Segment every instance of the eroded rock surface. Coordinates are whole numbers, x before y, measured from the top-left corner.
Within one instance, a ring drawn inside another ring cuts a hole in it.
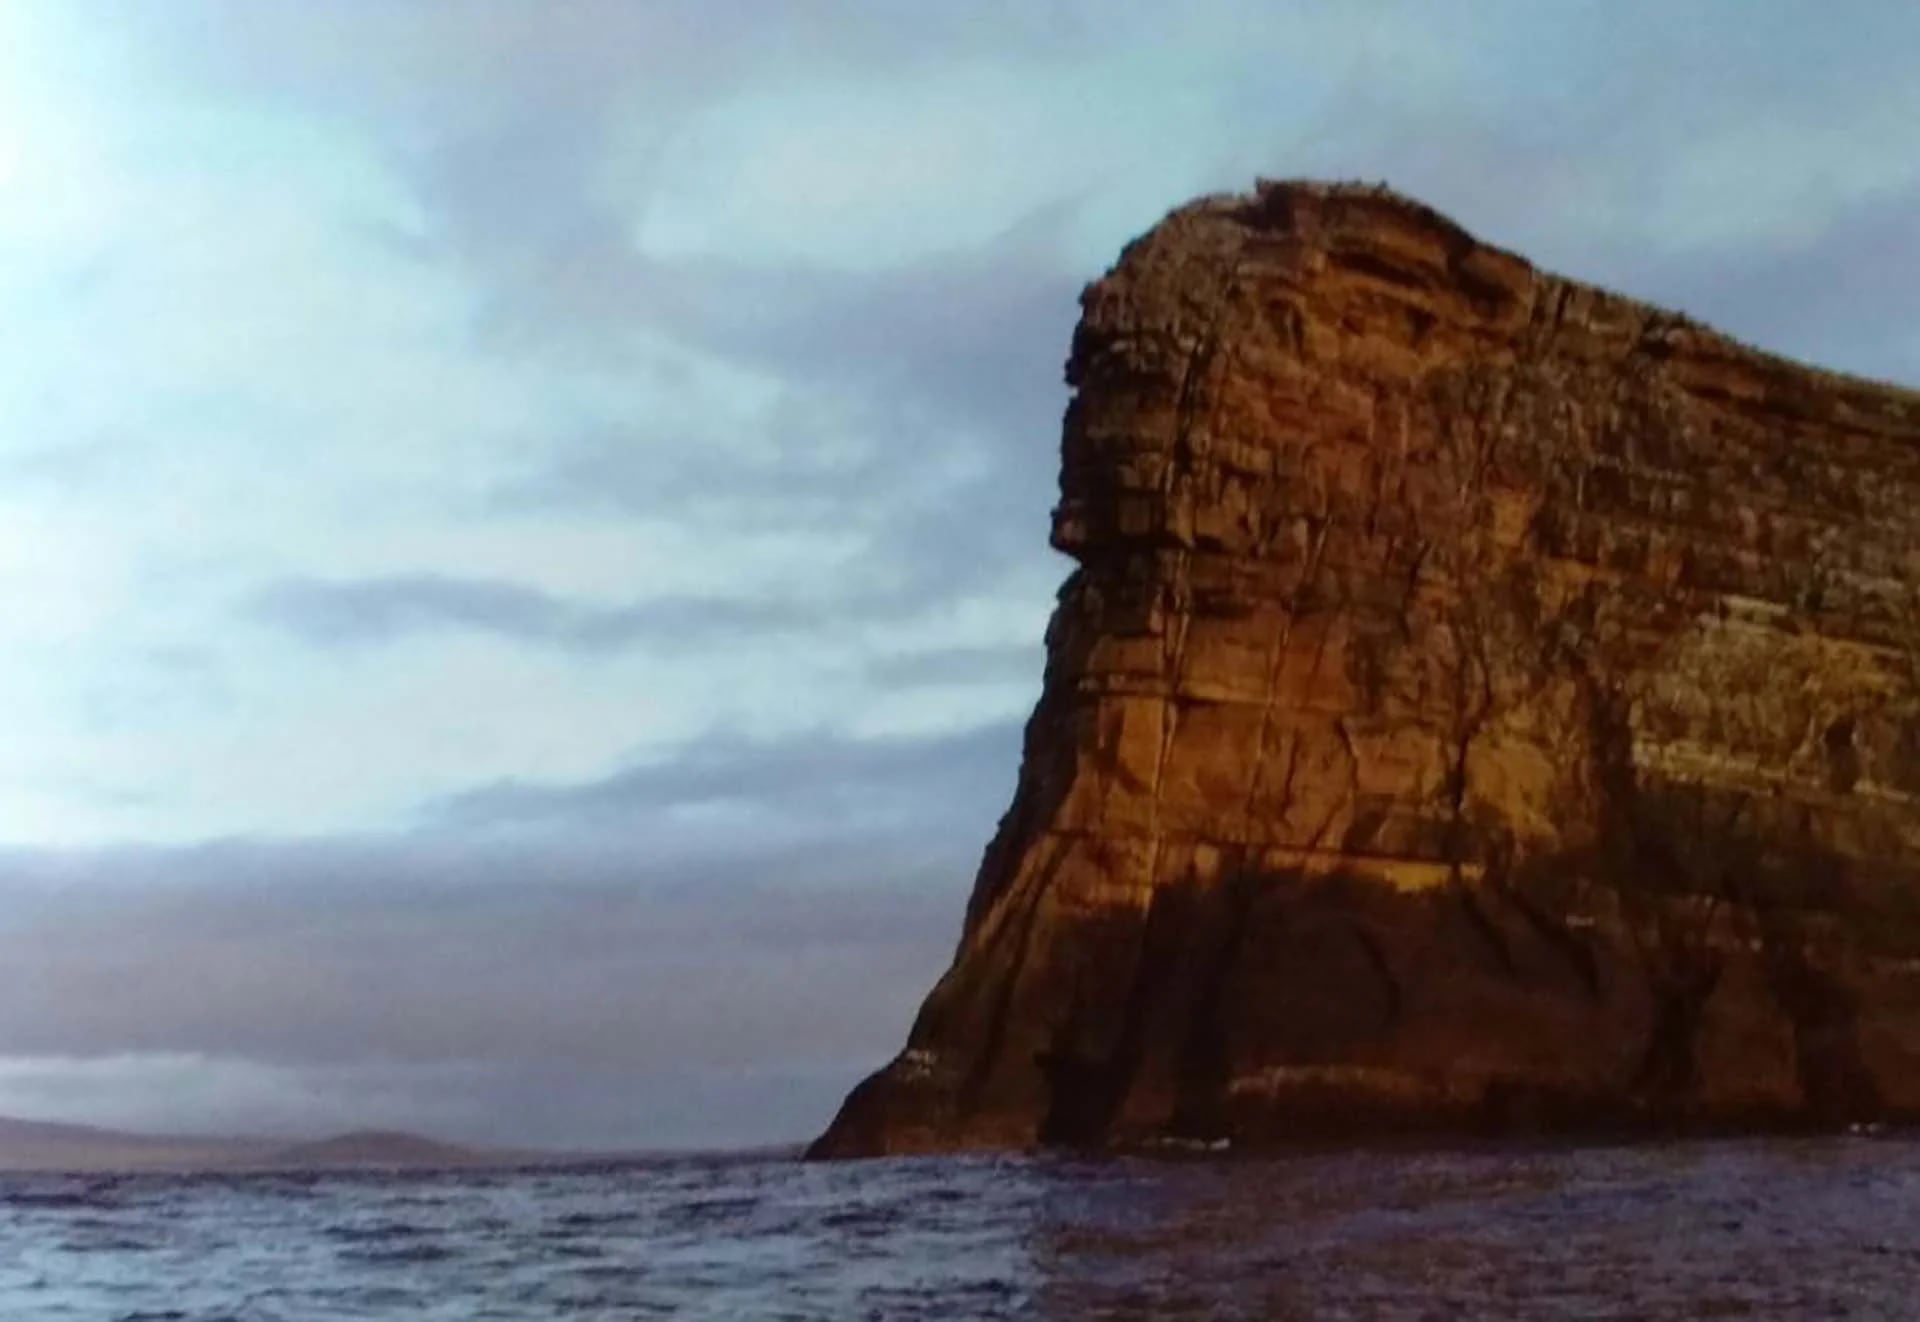
[[[1362,1132],[1473,1128],[1826,1125],[1920,1114],[1920,394],[1818,371],[1749,350],[1683,318],[1536,270],[1416,203],[1377,188],[1271,184],[1176,211],[1087,290],[1072,352],[1054,545],[1078,560],[1051,625],[1044,693],[1029,725],[1015,799],[985,855],[954,964],[929,997],[903,1054],[855,1090],[815,1151],[824,1155],[1187,1138],[1253,1144]]]

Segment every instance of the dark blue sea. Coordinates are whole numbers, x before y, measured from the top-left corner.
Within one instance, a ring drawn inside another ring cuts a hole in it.
[[[1149,1159],[949,1158],[810,1165],[780,1156],[687,1157],[594,1168],[480,1172],[0,1177],[0,1318],[203,1320],[685,1318],[1908,1318],[1920,1316],[1920,1138],[1856,1137],[1615,1147],[1503,1147],[1448,1151]]]

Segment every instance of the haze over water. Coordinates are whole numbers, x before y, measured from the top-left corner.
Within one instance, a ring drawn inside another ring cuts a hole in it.
[[[248,1176],[0,1177],[0,1317],[262,1322],[364,1318],[1087,1318],[1908,1317],[1920,1267],[1920,1140],[1860,1137],[1579,1148],[1554,1146],[1299,1155],[1272,1159],[938,1158],[821,1165],[775,1156],[693,1156],[577,1170]]]

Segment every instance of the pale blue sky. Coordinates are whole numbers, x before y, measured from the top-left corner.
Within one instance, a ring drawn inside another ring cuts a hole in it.
[[[298,1128],[382,1121],[511,1140],[698,1143],[801,1136],[892,1047],[951,946],[973,863],[1012,787],[1019,725],[1039,688],[1041,633],[1064,564],[1044,547],[1076,290],[1172,204],[1271,174],[1384,179],[1544,264],[1685,309],[1765,346],[1881,377],[1920,382],[1920,11],[1897,4],[1669,3],[605,3],[10,0],[0,7],[0,706],[0,1110],[130,1123]]]

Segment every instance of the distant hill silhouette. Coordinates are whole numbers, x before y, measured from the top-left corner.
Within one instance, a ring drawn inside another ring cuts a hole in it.
[[[0,1171],[121,1171],[231,1168],[251,1164],[282,1144],[271,1139],[143,1134],[83,1125],[0,1117]]]
[[[310,1141],[290,1141],[284,1138],[147,1134],[78,1124],[0,1117],[0,1172],[42,1171],[87,1173],[148,1171],[394,1168],[416,1169],[567,1160],[570,1155],[471,1148],[404,1131],[358,1130]]]
[[[266,1154],[260,1164],[291,1167],[426,1167],[469,1166],[497,1159],[499,1155],[440,1141],[405,1131],[358,1130],[315,1141],[290,1145]]]

